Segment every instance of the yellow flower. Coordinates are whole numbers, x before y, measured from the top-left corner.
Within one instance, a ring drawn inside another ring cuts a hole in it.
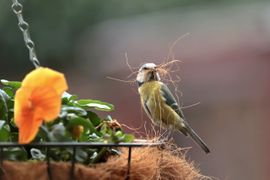
[[[15,97],[14,113],[15,123],[19,129],[19,143],[28,143],[34,139],[43,121],[48,122],[53,120],[59,115],[61,106],[61,98],[62,94],[68,87],[65,78],[63,74],[55,71],[48,68],[43,68],[41,67],[34,70],[27,75],[22,82],[22,86],[17,91]]]
[[[84,130],[84,127],[80,125],[76,125],[78,126],[74,126],[72,129],[72,135],[74,139],[79,139],[82,134]]]

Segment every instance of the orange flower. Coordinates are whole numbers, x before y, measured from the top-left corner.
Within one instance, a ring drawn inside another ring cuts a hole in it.
[[[22,82],[22,86],[17,91],[15,97],[14,113],[15,123],[19,129],[19,143],[28,143],[34,139],[43,121],[48,122],[53,120],[59,115],[61,106],[61,98],[62,94],[68,87],[65,78],[63,74],[50,69],[41,67],[34,70],[27,75]]]

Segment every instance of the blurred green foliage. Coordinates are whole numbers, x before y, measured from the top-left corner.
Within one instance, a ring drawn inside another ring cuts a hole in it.
[[[127,17],[150,12],[166,10],[172,8],[194,6],[202,5],[206,6],[214,3],[235,2],[244,1],[242,0],[233,1],[217,0],[151,0],[147,1],[143,0],[130,1],[122,0],[107,1],[91,0],[79,0],[75,1],[67,0],[46,1],[42,0],[20,0],[24,7],[23,13],[26,20],[30,25],[30,32],[34,41],[37,46],[37,51],[38,57],[42,60],[41,64],[53,64],[54,66],[61,65],[62,66],[74,63],[74,44],[78,41],[78,37],[85,31],[90,29],[95,24],[105,20],[116,18]],[[12,2],[11,0],[0,1],[0,57],[2,65],[6,67],[11,67],[19,65],[32,65],[27,61],[28,57],[28,53],[23,44],[22,35],[17,26],[17,20],[10,7]]]

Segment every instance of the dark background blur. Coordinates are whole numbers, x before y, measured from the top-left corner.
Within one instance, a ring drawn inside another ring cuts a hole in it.
[[[163,63],[167,55],[169,47],[178,37],[186,33],[192,34],[179,41],[174,50],[175,57],[183,61],[177,74],[183,79],[178,85],[183,95],[180,99],[182,104],[186,107],[200,101],[200,105],[183,110],[190,124],[207,143],[213,152],[207,156],[188,139],[179,134],[174,134],[176,141],[183,147],[193,147],[187,155],[199,166],[203,174],[227,180],[264,180],[269,179],[270,158],[268,154],[270,150],[269,138],[270,94],[270,1],[234,0],[151,0],[147,1],[143,0],[129,1],[123,0],[107,1],[91,0],[79,0],[75,1],[65,0],[46,1],[42,0],[24,0],[24,17],[29,24],[32,37],[37,47],[37,53],[41,64],[65,73],[69,86],[69,92],[76,94],[83,98],[99,99],[113,103],[116,107],[116,111],[110,114],[121,122],[133,128],[142,127],[139,131],[144,132],[143,125],[145,121],[149,124],[149,120],[142,115],[136,85],[109,80],[106,76],[125,79],[130,73],[125,62],[125,52],[127,52],[130,65],[137,67],[146,62]],[[28,52],[23,43],[22,35],[17,26],[17,19],[10,9],[11,1],[0,1],[0,79],[22,80],[25,74],[34,68],[28,59]]]

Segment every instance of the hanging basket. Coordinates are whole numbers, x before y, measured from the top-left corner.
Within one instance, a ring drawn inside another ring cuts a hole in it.
[[[172,151],[172,147],[166,146],[160,143],[132,143],[110,144],[105,144],[99,143],[95,144],[83,143],[46,143],[40,144],[25,145],[28,147],[42,147],[47,148],[48,155],[51,147],[71,147],[75,156],[76,152],[76,148],[83,147],[110,147],[115,146],[120,147],[122,152],[120,156],[112,156],[104,163],[88,166],[74,162],[75,158],[70,162],[54,162],[47,158],[46,161],[30,162],[32,161],[24,162],[3,161],[1,158],[1,179],[10,180],[17,179],[15,180],[26,179],[30,180],[39,179],[43,180],[48,179],[52,180],[55,179],[59,180],[76,179],[84,180],[88,179],[95,180],[109,179],[113,180],[130,179],[136,180],[153,179],[160,179],[164,180],[169,179],[187,180],[200,179],[204,179],[205,177],[201,175],[197,169],[193,165],[193,164],[186,161],[183,154],[178,150]],[[11,147],[20,146],[22,145],[6,143],[7,144],[1,144],[1,153],[3,147]]]

